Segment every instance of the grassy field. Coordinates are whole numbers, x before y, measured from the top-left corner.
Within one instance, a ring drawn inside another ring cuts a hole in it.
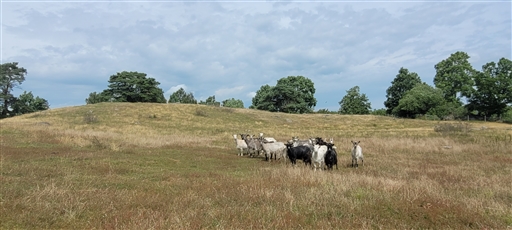
[[[312,114],[303,115],[180,104],[101,103],[92,105],[56,109],[0,120],[0,229],[314,229],[512,229],[512,125],[498,123],[426,121],[373,116],[355,116]],[[339,154],[339,170],[313,172],[301,163],[294,167],[283,161],[266,162],[263,157],[238,157],[232,134],[260,132],[284,142],[294,136],[305,138],[310,136],[333,137]],[[360,140],[365,157],[365,165],[356,169],[349,167],[351,140]]]

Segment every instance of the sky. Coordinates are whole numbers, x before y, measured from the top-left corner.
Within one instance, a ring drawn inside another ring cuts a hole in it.
[[[340,107],[339,103],[349,89],[359,85],[360,93],[367,96],[373,109],[383,108],[387,89],[402,67],[418,74],[423,82],[433,85],[436,64],[458,51],[466,52],[470,57],[469,61],[478,71],[486,62],[498,62],[501,57],[511,59],[511,1],[293,1],[166,1],[162,0],[136,1],[84,0],[80,1],[0,0],[1,12],[1,63],[18,62],[18,66],[27,69],[26,80],[12,92],[16,97],[25,91],[48,100],[51,108],[85,105],[85,99],[93,92],[100,92],[108,88],[108,81],[111,76],[123,71],[135,71],[145,73],[159,82],[166,99],[179,88],[184,88],[187,93],[191,92],[198,101],[214,95],[217,102],[232,98],[243,100],[245,108],[251,106],[253,96],[264,85],[276,86],[277,80],[290,76],[304,76],[314,82],[316,103],[314,110],[325,109],[336,112]]]

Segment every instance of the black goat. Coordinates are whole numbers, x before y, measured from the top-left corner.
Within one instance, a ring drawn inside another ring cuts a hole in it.
[[[286,143],[287,153],[288,157],[293,165],[296,165],[296,160],[302,160],[305,164],[305,165],[309,164],[311,167],[311,160],[312,154],[311,149],[307,146],[301,146],[293,147],[293,143]]]
[[[333,165],[336,165],[336,169],[338,169],[337,158],[337,153],[335,149],[333,148],[334,144],[330,143],[326,143],[327,149],[326,155],[324,160],[328,170],[332,170],[333,169]]]

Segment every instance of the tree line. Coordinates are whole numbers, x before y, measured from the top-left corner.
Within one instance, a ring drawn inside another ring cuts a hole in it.
[[[49,109],[49,104],[47,100],[33,95],[31,91],[29,92],[24,91],[20,96],[16,97],[11,93],[14,88],[19,88],[21,84],[25,81],[25,75],[27,74],[27,70],[22,67],[18,67],[18,62],[12,62],[10,63],[5,63],[0,65],[0,104],[1,110],[0,115],[0,119],[33,112]]]
[[[318,110],[317,113],[361,114],[390,115],[399,117],[414,118],[427,116],[439,119],[459,119],[469,115],[480,116],[509,116],[512,122],[512,63],[509,59],[501,58],[497,63],[493,62],[486,63],[480,71],[474,69],[468,61],[470,57],[467,53],[458,51],[435,65],[434,87],[423,82],[418,74],[402,67],[386,91],[385,109],[372,110],[371,105],[366,94],[360,92],[359,86],[354,86],[346,91],[346,95],[338,102],[340,106],[339,111]],[[108,88],[98,93],[93,91],[85,100],[86,104],[91,104],[103,102],[141,102],[199,104],[239,108],[244,108],[243,100],[232,98],[217,102],[214,94],[203,101],[197,101],[192,93],[181,88],[174,92],[166,100],[162,89],[158,87],[160,83],[153,78],[149,78],[145,73],[124,71],[110,76]],[[288,76],[277,80],[276,85],[262,85],[252,99],[252,103],[248,108],[274,112],[297,113],[312,113],[316,103],[314,83],[308,78],[303,76]],[[25,79],[26,69],[17,67],[17,63],[2,64],[0,105],[2,106],[2,117],[7,117],[49,108],[48,101],[38,97],[34,98],[31,92],[15,97],[10,94],[13,88],[20,85]]]

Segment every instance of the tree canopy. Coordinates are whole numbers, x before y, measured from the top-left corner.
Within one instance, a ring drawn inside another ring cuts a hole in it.
[[[180,88],[172,94],[170,96],[168,103],[174,103],[193,104],[197,104],[197,100],[196,100],[191,92],[187,94],[185,90],[182,88]]]
[[[25,79],[25,75],[27,74],[27,70],[22,67],[18,67],[18,62],[12,62],[10,63],[5,63],[0,65],[0,102],[2,106],[2,110],[0,115],[1,119],[11,115],[10,107],[14,104],[16,98],[11,94],[12,90],[22,84]]]
[[[413,117],[419,114],[424,115],[432,109],[445,104],[446,102],[443,96],[443,92],[439,89],[434,88],[427,84],[423,83],[417,85],[406,93],[400,101],[398,106],[394,108],[393,113],[396,114],[403,114],[409,117]]]
[[[501,58],[498,63],[490,62],[482,66],[482,71],[477,72],[474,77],[475,86],[476,90],[474,90],[470,98],[469,97],[467,108],[472,111],[476,111],[480,115],[501,115],[507,111],[507,104],[512,103],[512,62],[505,58]]]
[[[17,98],[12,106],[12,113],[15,115],[20,115],[49,109],[49,105],[48,101],[38,96],[34,98],[34,96],[32,92],[28,92],[28,94],[25,90],[23,94],[22,94]]]
[[[94,104],[98,103],[105,102],[109,101],[111,98],[106,91],[104,91],[100,93],[94,92],[90,93],[88,98],[85,99],[86,104]]]
[[[99,94],[95,92],[91,93],[86,100],[86,103],[95,103],[107,101],[118,102],[143,102],[166,103],[162,88],[157,87],[160,83],[153,78],[147,78],[145,73],[123,71],[114,75],[110,76],[108,88]]]
[[[238,99],[230,98],[232,99],[227,99],[221,102],[223,107],[238,108],[244,108],[244,105],[242,100]]]
[[[255,97],[253,99],[253,104],[251,108],[276,112],[295,113],[309,113],[313,111],[313,109],[317,102],[314,96],[315,91],[314,84],[310,79],[302,76],[287,76],[289,77],[278,79],[276,86],[270,86],[266,85],[261,87],[256,93]]]
[[[347,93],[342,99],[339,103],[340,105],[339,113],[342,114],[369,114],[371,110],[371,104],[365,94],[360,94],[359,90],[359,86],[356,86],[346,91]]]
[[[47,100],[39,97],[34,98],[32,92],[27,93],[26,91],[18,97],[16,97],[11,93],[14,88],[19,87],[25,80],[25,75],[27,74],[27,70],[22,67],[18,67],[18,62],[12,62],[10,63],[5,63],[0,65],[0,105],[1,109],[0,118],[24,114],[41,110],[45,110],[49,108],[49,104]]]
[[[211,95],[213,96],[209,96],[206,100],[207,101],[202,101],[202,99],[199,103],[199,104],[215,106],[219,107],[220,106],[220,102],[216,101],[215,96],[216,95]]]
[[[451,54],[450,57],[442,61],[435,65],[436,73],[434,80],[435,87],[442,91],[445,99],[450,102],[460,102],[460,97],[470,97],[473,91],[473,84],[474,86],[473,78],[475,71],[468,60],[470,57],[467,53],[458,51],[458,52]]]
[[[386,91],[387,95],[386,96],[387,100],[383,103],[387,109],[387,114],[391,114],[394,108],[395,108],[399,105],[399,101],[403,98],[404,94],[413,88],[418,84],[421,83],[421,80],[417,73],[413,72],[409,72],[408,69],[402,67],[399,71],[395,78],[391,83],[392,84]],[[398,116],[402,116],[404,114],[394,114]]]

